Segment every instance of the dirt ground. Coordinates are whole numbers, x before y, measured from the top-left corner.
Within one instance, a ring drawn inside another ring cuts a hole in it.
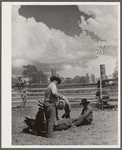
[[[92,124],[92,125],[83,126],[79,127],[74,127],[67,129],[69,130],[61,131],[55,131],[54,134],[53,138],[50,138],[48,139],[44,137],[31,135],[32,134],[23,133],[22,130],[27,127],[24,121],[25,116],[29,116],[33,118],[35,118],[35,116],[38,110],[37,106],[32,106],[34,107],[29,107],[24,111],[21,113],[19,108],[13,109],[12,112],[12,145],[117,145],[118,143],[118,111],[116,110],[103,110],[105,111],[97,110],[95,109],[93,112],[93,116],[94,120]],[[73,110],[72,108],[71,116],[72,118],[77,116],[80,114],[81,110],[80,108],[74,108]],[[60,112],[60,116],[63,112]]]

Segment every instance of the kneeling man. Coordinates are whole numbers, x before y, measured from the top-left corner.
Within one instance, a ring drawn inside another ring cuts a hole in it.
[[[60,99],[58,103],[56,105],[56,116],[57,120],[59,120],[58,113],[59,110],[63,110],[66,112],[60,117],[65,118],[70,118],[71,106],[67,98],[66,99],[65,95],[63,100]]]

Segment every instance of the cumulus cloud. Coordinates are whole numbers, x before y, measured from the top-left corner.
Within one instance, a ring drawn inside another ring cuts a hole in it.
[[[96,35],[101,39],[102,39],[102,43],[101,40],[97,43],[98,47],[98,49],[100,48],[104,49],[105,53],[110,55],[111,54],[115,55],[115,51],[117,55],[118,45],[118,6],[114,5],[115,6],[106,5],[100,6],[102,5],[96,6],[98,5],[93,6],[95,5],[91,6],[78,6],[79,10],[82,12],[83,12],[90,16],[89,17],[86,21],[84,17],[85,16],[81,16],[81,23],[78,25],[83,29],[81,30],[92,32]]]
[[[81,23],[78,25],[82,28],[83,32],[78,36],[71,37],[63,33],[62,31],[48,28],[43,22],[36,22],[34,18],[25,19],[24,17],[19,15],[18,11],[20,8],[20,6],[13,6],[12,9],[12,61],[13,71],[18,73],[17,69],[20,70],[22,69],[22,65],[32,64],[37,66],[38,69],[45,72],[45,73],[49,73],[52,68],[54,68],[59,71],[62,76],[67,76],[70,70],[72,76],[79,75],[87,73],[90,68],[93,73],[93,69],[89,66],[89,62],[95,61],[97,53],[96,54],[97,49],[103,49],[106,51],[105,55],[113,55],[117,54],[117,23],[115,17],[116,13],[111,13],[113,14],[108,13],[103,15],[103,10],[97,8],[91,9],[79,6],[79,10],[84,12],[92,16],[86,20],[81,15]],[[89,33],[94,32],[101,39],[105,39],[106,41],[99,42],[94,39],[92,39]]]

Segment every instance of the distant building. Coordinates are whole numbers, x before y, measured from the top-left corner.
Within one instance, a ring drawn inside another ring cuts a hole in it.
[[[51,76],[56,76],[56,69],[51,69]]]
[[[59,74],[56,74],[57,77],[60,77]]]

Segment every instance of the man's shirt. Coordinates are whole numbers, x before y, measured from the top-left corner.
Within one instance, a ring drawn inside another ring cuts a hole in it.
[[[49,101],[54,103],[58,101],[58,97],[59,98],[63,97],[57,92],[57,87],[52,81],[48,86],[45,93],[45,101]]]
[[[27,98],[27,93],[22,92],[21,97],[26,100]]]
[[[82,115],[88,119],[92,121],[93,119],[93,111],[91,107],[89,105],[86,110],[84,107],[81,113],[81,115]]]

